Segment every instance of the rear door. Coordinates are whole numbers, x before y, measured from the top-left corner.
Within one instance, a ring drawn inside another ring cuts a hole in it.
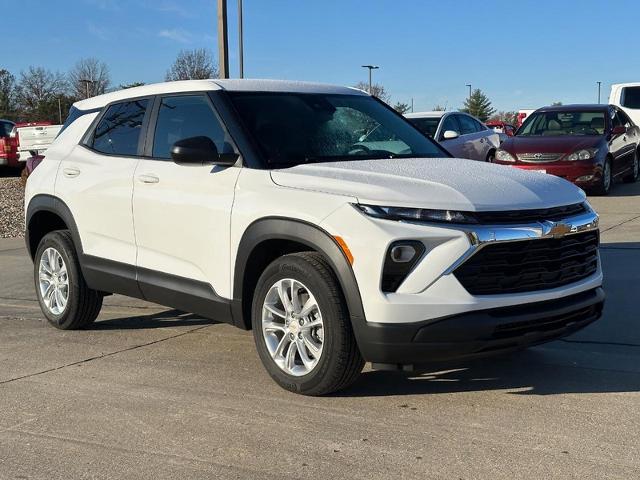
[[[462,146],[464,158],[484,161],[486,157],[487,145],[485,137],[479,130],[480,125],[470,116],[462,114],[457,114],[458,119],[461,129],[461,137],[463,141],[463,146]]]
[[[130,266],[134,269],[136,257],[132,211],[133,175],[144,145],[143,133],[147,122],[150,102],[150,98],[140,98],[116,103],[106,107],[80,144],[74,147],[70,154],[62,160],[57,176],[55,188],[56,195],[64,201],[71,210],[78,228],[84,254],[97,259],[104,259]]]
[[[137,247],[137,262],[140,287],[146,298],[187,310],[216,317],[216,313],[206,312],[201,308],[204,303],[217,309],[215,299],[221,297],[230,298],[230,225],[235,186],[241,168],[206,165],[178,165],[172,161],[170,151],[176,141],[198,136],[208,136],[215,144],[219,152],[238,152],[218,115],[210,98],[205,92],[160,96],[155,102],[145,153],[146,157],[139,162],[134,178],[133,209]]]

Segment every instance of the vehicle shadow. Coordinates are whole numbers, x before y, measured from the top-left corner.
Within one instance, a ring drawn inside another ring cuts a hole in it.
[[[433,394],[443,394],[505,390],[508,394],[520,395],[546,395],[576,393],[603,393],[640,391],[640,372],[590,368],[582,368],[572,364],[571,355],[560,362],[555,362],[548,352],[538,349],[532,349],[505,357],[473,361],[464,365],[440,367],[431,372],[410,373],[375,371],[363,373],[360,379],[349,389],[335,395],[342,397],[372,397],[381,396]],[[637,356],[633,362],[640,360]]]
[[[97,321],[86,328],[86,330],[129,330],[178,327],[181,326],[190,326],[211,325],[220,323],[213,320],[202,318],[201,316],[172,309],[155,314],[120,318],[107,320]]]
[[[640,196],[640,180],[639,182],[627,184],[628,183],[617,182],[613,185],[610,192],[608,196],[611,197],[637,196]]]

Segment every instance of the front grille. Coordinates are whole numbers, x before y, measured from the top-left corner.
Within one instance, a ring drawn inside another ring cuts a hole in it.
[[[584,213],[588,211],[585,203],[578,203],[564,206],[542,209],[519,210],[511,211],[500,211],[474,212],[473,215],[481,224],[502,224],[525,223],[540,221],[555,221],[567,218],[567,217]]]
[[[565,155],[562,153],[522,153],[517,155],[518,160],[525,162],[530,162],[534,163],[543,162],[553,162],[558,160]]]
[[[589,276],[596,272],[598,259],[597,253],[599,238],[598,231],[590,231],[557,238],[537,239],[491,244],[486,245],[454,271],[454,275],[471,295],[483,295],[517,293],[550,289],[576,282]]]

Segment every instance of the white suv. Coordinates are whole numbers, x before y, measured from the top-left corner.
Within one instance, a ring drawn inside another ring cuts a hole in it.
[[[319,395],[347,387],[357,378],[366,360],[376,368],[409,369],[423,364],[510,351],[566,335],[600,318],[604,296],[598,250],[598,219],[581,190],[559,178],[492,164],[454,159],[387,105],[357,89],[295,82],[236,80],[210,80],[166,83],[123,90],[77,102],[42,164],[29,177],[26,198],[26,243],[35,264],[35,285],[44,316],[58,329],[84,328],[96,319],[105,295],[118,292],[253,330],[258,352],[268,372],[282,387],[302,394]],[[374,145],[362,140],[372,129],[378,129]]]

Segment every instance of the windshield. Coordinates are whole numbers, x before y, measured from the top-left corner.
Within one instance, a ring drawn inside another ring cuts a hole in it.
[[[417,157],[449,157],[446,152],[411,126],[408,122],[383,104],[369,96],[357,95],[244,92],[228,92],[243,123],[255,141],[268,166],[285,167],[305,163],[384,158]]]
[[[516,134],[518,137],[523,136],[575,136],[598,135],[604,134],[605,128],[605,111],[556,111],[554,112],[540,112],[530,115]]]
[[[0,121],[0,138],[7,137],[9,137],[11,133],[14,126],[14,124],[10,122],[4,121]]]
[[[412,118],[408,120],[424,134],[432,138],[434,138],[441,118]]]

